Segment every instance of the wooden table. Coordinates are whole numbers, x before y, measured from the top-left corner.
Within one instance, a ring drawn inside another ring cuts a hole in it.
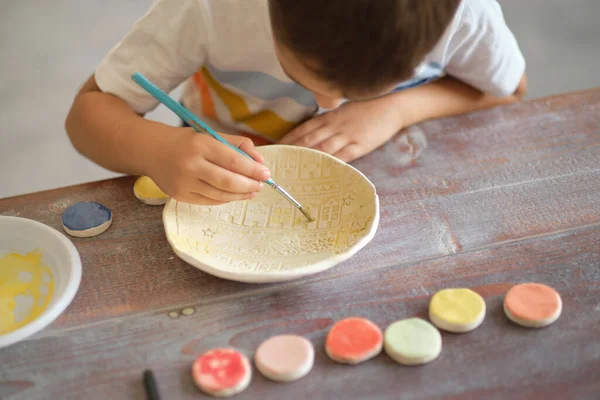
[[[467,116],[424,123],[412,129],[424,131],[429,143],[427,149],[411,169],[398,166],[397,147],[407,146],[396,139],[355,165],[376,184],[381,202],[381,223],[375,239],[352,259],[324,273],[303,280],[267,285],[243,284],[216,279],[178,260],[166,242],[161,220],[161,208],[141,205],[132,195],[132,178],[117,179],[0,200],[0,214],[32,218],[60,230],[61,212],[69,205],[79,201],[98,201],[112,208],[115,220],[109,231],[93,239],[73,239],[81,255],[85,269],[80,289],[72,305],[54,324],[32,339],[0,350],[0,399],[143,399],[142,370],[153,368],[165,399],[191,399],[204,397],[194,386],[189,371],[194,357],[215,346],[235,346],[250,356],[262,340],[278,333],[304,334],[316,347],[315,367],[307,377],[290,385],[270,382],[257,373],[240,399],[459,399],[472,398],[499,399],[541,398],[600,399],[600,88],[476,113]],[[438,360],[424,367],[400,367],[384,354],[355,368],[330,362],[323,350],[324,337],[334,321],[354,314],[370,318],[384,328],[396,319],[427,315],[428,300],[435,291],[448,287],[471,287],[487,299],[488,314],[482,326],[470,334],[443,334],[444,349]],[[503,295],[515,282],[534,281],[552,285],[563,295],[564,313],[554,325],[540,330],[523,329],[509,322],[502,312]],[[171,320],[168,312],[194,306],[196,314]]]

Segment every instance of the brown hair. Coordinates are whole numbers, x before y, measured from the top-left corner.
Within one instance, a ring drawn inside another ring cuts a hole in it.
[[[418,66],[439,40],[454,16],[461,0],[269,0],[271,22],[276,40],[297,55],[299,59],[308,60],[303,65],[321,78],[344,92],[359,95],[377,92],[411,77]]]

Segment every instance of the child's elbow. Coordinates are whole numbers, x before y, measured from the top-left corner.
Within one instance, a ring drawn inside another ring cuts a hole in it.
[[[84,133],[82,128],[83,122],[83,108],[82,103],[84,95],[89,92],[99,91],[99,90],[92,75],[84,84],[76,96],[66,117],[64,124],[65,130],[72,144],[76,150],[80,151],[78,146],[79,142],[79,136]]]
[[[527,92],[527,79],[525,74],[523,74],[518,86],[513,95],[517,101],[523,100]]]
[[[76,105],[77,100],[76,98],[64,122],[64,126],[66,133],[75,149],[79,151],[77,144],[78,144],[77,135],[77,122],[80,118],[78,115],[77,103]]]
[[[70,109],[65,119],[64,123],[64,127],[67,134],[70,137],[74,129],[73,124],[74,126],[74,120],[75,116],[73,115],[75,112],[74,108],[75,104],[72,104]]]

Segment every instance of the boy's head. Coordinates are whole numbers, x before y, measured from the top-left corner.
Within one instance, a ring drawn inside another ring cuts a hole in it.
[[[359,99],[374,97],[389,91],[397,84],[411,77],[415,69],[440,39],[453,17],[461,0],[269,0],[270,14],[279,61],[287,74],[301,85],[314,92],[320,105],[327,108],[334,107],[342,98]]]

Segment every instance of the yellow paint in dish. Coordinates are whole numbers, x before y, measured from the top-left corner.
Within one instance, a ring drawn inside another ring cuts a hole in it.
[[[26,325],[41,315],[48,305],[54,291],[54,280],[50,268],[42,262],[42,255],[40,251],[33,251],[24,255],[15,252],[9,253],[0,258],[0,334],[5,334],[20,328]]]
[[[429,315],[431,320],[438,328],[457,333],[470,331],[476,328],[482,323],[485,316],[486,309],[485,302],[479,294],[469,289],[463,288],[455,288],[451,289],[445,289],[438,292],[431,298],[429,309]]]
[[[153,205],[157,205],[164,204],[170,197],[160,189],[155,183],[152,179],[146,176],[140,176],[136,181],[134,185],[134,193],[137,198],[141,201],[146,204]]]

